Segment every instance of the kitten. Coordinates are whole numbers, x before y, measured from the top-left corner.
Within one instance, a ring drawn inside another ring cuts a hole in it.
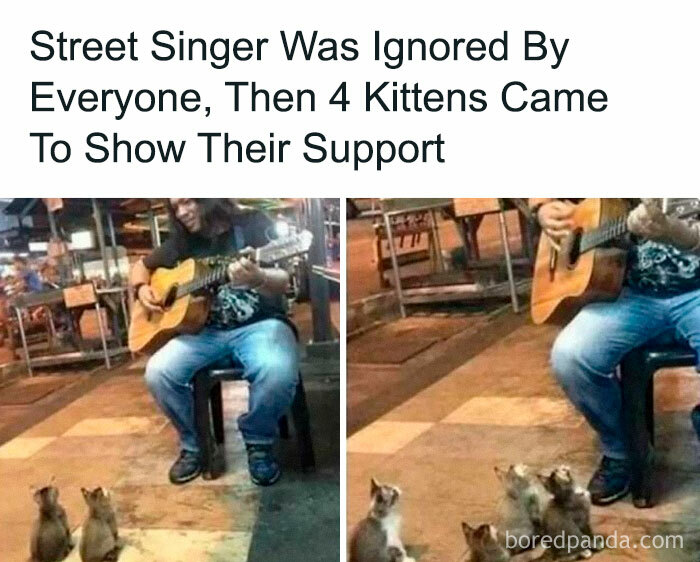
[[[544,486],[552,495],[544,511],[542,519],[543,534],[549,537],[552,542],[550,552],[556,558],[562,560],[575,560],[592,556],[592,550],[588,548],[583,548],[582,544],[590,545],[594,544],[594,537],[590,523],[590,492],[576,485],[568,466],[559,466],[548,475],[538,475]],[[579,547],[570,551],[566,545],[570,537],[576,537]],[[563,535],[565,544],[563,548],[558,548],[553,544],[555,537]]]
[[[503,538],[499,533],[495,526],[488,524],[483,524],[476,528],[472,528],[469,524],[462,522],[462,528],[470,553],[469,562],[506,562],[512,559],[510,554],[503,544]]]
[[[413,558],[407,556],[400,535],[401,519],[398,508],[398,501],[402,492],[396,487],[381,484],[372,477],[370,492],[371,500],[369,514],[358,525],[353,533],[350,545],[350,562],[415,562]]]
[[[98,487],[93,490],[81,489],[85,501],[89,508],[89,514],[83,526],[79,552],[82,562],[104,562],[117,560],[121,546],[119,539],[115,513],[111,504],[110,495],[105,489]]]
[[[527,466],[522,464],[511,465],[507,471],[494,467],[497,476],[504,486],[505,494],[499,506],[499,512],[498,527],[500,531],[509,535],[509,543],[515,542],[515,546],[511,548],[511,544],[506,544],[512,554],[517,554],[534,547],[535,538],[539,533],[541,522],[544,499],[535,478],[531,475]]]
[[[65,510],[58,502],[59,491],[56,487],[50,485],[37,490],[34,494],[34,499],[39,507],[39,515],[34,525],[30,540],[31,562],[55,562],[65,559],[71,551],[73,544]]]

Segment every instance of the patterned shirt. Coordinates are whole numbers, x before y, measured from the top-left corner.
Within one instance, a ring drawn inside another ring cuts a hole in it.
[[[217,287],[214,292],[207,324],[213,328],[222,329],[229,329],[250,323],[257,320],[275,316],[279,311],[276,305],[276,299],[263,298],[261,294],[254,290],[235,288],[230,282]],[[203,260],[212,268],[224,265],[230,261],[225,257],[214,257]]]
[[[684,252],[670,245],[648,240],[644,240],[632,246],[629,253],[626,283],[632,288],[640,292],[657,296],[672,296],[694,290],[700,289],[700,255],[688,252]]]

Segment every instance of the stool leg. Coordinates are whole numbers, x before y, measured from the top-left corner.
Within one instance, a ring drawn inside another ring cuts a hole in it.
[[[217,444],[223,444],[225,440],[225,435],[223,409],[222,384],[220,381],[214,384],[211,389],[211,406],[214,436]]]
[[[652,495],[653,487],[652,481],[653,469],[647,419],[646,415],[648,403],[648,387],[653,385],[653,375],[639,351],[632,351],[622,362],[622,376],[623,422],[628,443],[629,457],[631,465],[631,488],[634,505],[639,508],[653,507]]]
[[[301,465],[303,472],[309,472],[315,470],[315,458],[311,433],[309,411],[304,388],[301,376],[299,377],[294,399],[291,406],[292,415],[297,436]]]
[[[198,373],[194,378],[195,421],[197,430],[200,450],[203,473],[203,478],[207,479],[211,479],[212,464],[212,452],[209,401],[209,381],[206,373]]]
[[[286,415],[285,415],[280,418],[278,423],[279,427],[279,433],[281,438],[286,440],[290,438],[289,426],[288,419]]]
[[[655,445],[655,430],[654,407],[654,393],[653,374],[647,385],[646,397],[645,414],[646,424],[650,442],[652,446]]]

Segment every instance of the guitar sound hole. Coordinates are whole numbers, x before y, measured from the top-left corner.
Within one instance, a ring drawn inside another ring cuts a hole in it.
[[[170,308],[174,303],[177,297],[177,285],[173,285],[168,291],[163,300],[163,308]]]
[[[583,232],[581,229],[577,229],[572,233],[567,241],[567,256],[568,260],[567,267],[571,269],[575,268],[581,254],[581,241]]]

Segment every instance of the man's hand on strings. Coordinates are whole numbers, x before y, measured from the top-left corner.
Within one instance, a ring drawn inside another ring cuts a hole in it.
[[[641,203],[628,215],[627,224],[629,231],[636,235],[653,240],[659,241],[666,240],[669,234],[669,221],[667,217],[663,212],[656,201],[652,199],[643,199]]]
[[[263,269],[255,262],[246,257],[241,257],[230,264],[227,271],[229,279],[235,286],[249,289],[251,288],[255,289],[260,287],[266,283],[266,275]]]
[[[545,234],[556,245],[560,244],[571,232],[574,225],[572,218],[575,207],[572,203],[564,201],[551,201],[541,206],[538,212],[537,218]]]
[[[138,289],[136,297],[147,310],[151,312],[162,312],[163,308],[152,289],[149,285],[143,284]]]
[[[641,237],[656,241],[670,244],[682,250],[698,251],[700,247],[700,224],[684,221],[674,217],[670,217],[663,213],[656,199],[642,199],[642,203],[633,210],[628,217],[627,224],[629,231]]]

